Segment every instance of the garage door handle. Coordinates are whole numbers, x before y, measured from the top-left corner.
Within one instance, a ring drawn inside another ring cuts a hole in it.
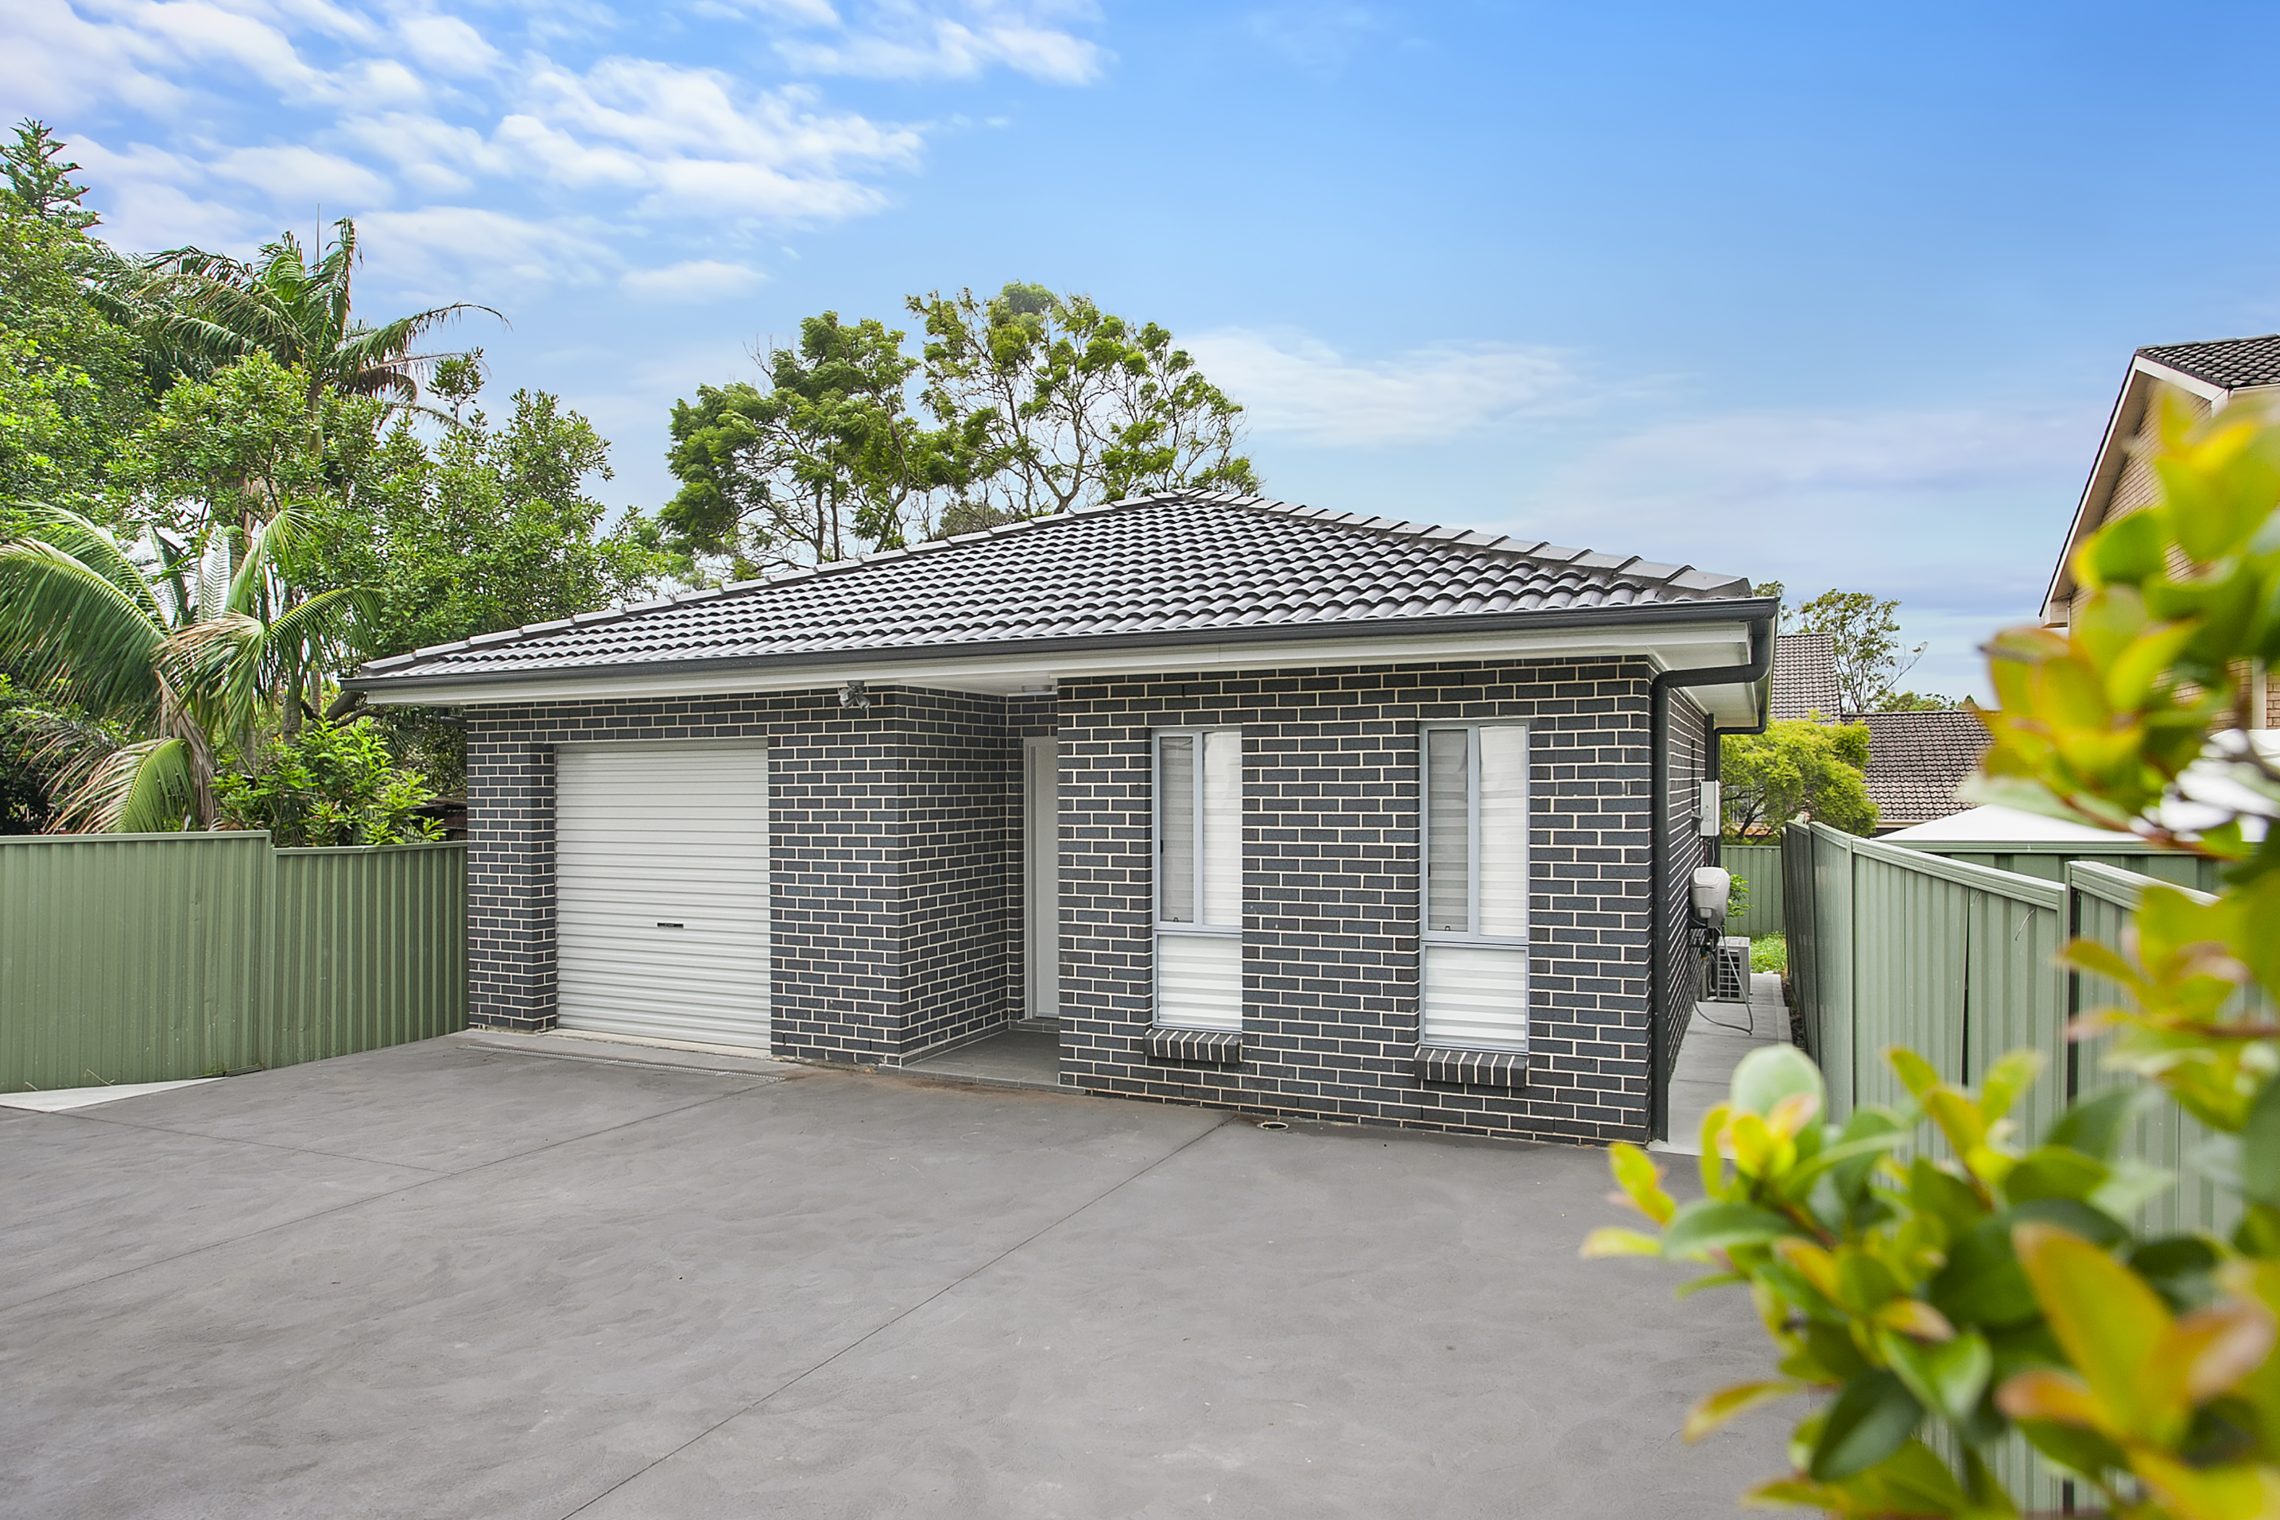
[[[685,927],[684,923],[680,922],[657,921],[656,927],[670,929],[680,929]]]

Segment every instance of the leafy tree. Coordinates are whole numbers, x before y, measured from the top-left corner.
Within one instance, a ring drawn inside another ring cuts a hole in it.
[[[1877,814],[1864,782],[1871,738],[1865,724],[1829,724],[1798,718],[1771,723],[1762,735],[1730,735],[1721,741],[1721,799],[1727,833],[1736,837],[1778,835],[1784,825],[1802,815],[1858,835],[1871,831]]]
[[[60,508],[37,515],[32,536],[0,543],[0,663],[47,701],[17,705],[16,716],[39,727],[29,753],[52,769],[59,822],[73,829],[142,831],[211,826],[217,815],[213,781],[220,755],[247,749],[275,713],[294,710],[343,654],[355,596],[345,589],[300,596],[287,579],[307,531],[298,517],[286,513],[263,525],[240,555],[226,533],[182,545],[154,534],[130,551],[98,524]]]
[[[1619,1145],[1611,1161],[1625,1195],[1656,1229],[1595,1231],[1587,1253],[1655,1255],[1709,1265],[1705,1286],[1747,1285],[1780,1358],[1776,1376],[1714,1392],[1688,1418],[1690,1438],[1747,1408],[1808,1391],[1834,1395],[1796,1427],[1792,1472],[1758,1488],[1757,1500],[1849,1515],[2017,1516],[1988,1453],[2015,1432],[2110,1514],[2128,1520],[2248,1520],[2280,1513],[2280,963],[2280,774],[2229,722],[2242,670],[2280,655],[2280,426],[2245,405],[2196,421],[2173,407],[2162,418],[2158,503],[2100,528],[2073,560],[2082,595],[2068,629],[2014,628],[1994,640],[1985,795],[2145,837],[2225,862],[2225,886],[2212,902],[2151,882],[2121,949],[2077,941],[2065,959],[2118,991],[2118,1006],[2088,1013],[2071,1034],[2100,1037],[2117,1082],[2069,1105],[2039,1136],[2021,1137],[2008,1116],[2037,1077],[2040,1053],[2019,1050],[1988,1063],[1975,1089],[1947,1082],[1911,1051],[1886,1053],[1910,1101],[1856,1109],[1841,1127],[1819,1122],[1825,1091],[1812,1063],[1791,1047],[1752,1053],[1703,1127],[1703,1199],[1680,1205],[1644,1151]],[[2192,1184],[2218,1195],[2232,1224],[2220,1234],[2158,1234],[2138,1217],[2147,1199],[2181,1179],[2121,1151],[2155,1093],[2173,1101],[2212,1137],[2185,1155]],[[2180,797],[2195,798],[2194,832],[2181,836],[2174,819]],[[1941,1143],[1901,1154],[1928,1125]]]
[[[94,258],[91,241],[78,231],[35,215],[11,195],[0,195],[0,535],[28,503],[64,504],[101,515],[106,475],[115,445],[136,428],[150,403],[137,340],[100,310],[85,270]]]
[[[699,388],[695,402],[677,402],[672,412],[670,465],[684,486],[660,514],[666,541],[690,561],[725,558],[731,577],[747,577],[769,567],[823,563],[929,536],[929,494],[950,481],[954,467],[941,435],[925,430],[909,408],[908,384],[918,365],[903,353],[904,334],[871,319],[849,324],[830,312],[803,320],[798,346],[768,352],[766,388],[745,383]]]
[[[589,492],[592,481],[609,479],[608,447],[589,422],[550,394],[524,390],[512,396],[512,412],[502,425],[475,408],[430,447],[407,426],[393,428],[371,463],[357,512],[332,522],[324,544],[327,584],[360,585],[370,590],[370,610],[359,631],[366,654],[381,656],[604,607],[632,595],[661,573],[664,564],[638,522],[605,529],[606,506]]]
[[[1881,700],[1877,711],[1924,711],[1957,709],[1965,705],[1961,699],[1934,692],[1918,692],[1909,690],[1888,692]]]
[[[480,376],[461,370],[450,398],[461,419],[432,444],[400,422],[359,470],[351,507],[321,520],[310,585],[362,589],[367,594],[357,631],[360,655],[377,657],[602,608],[631,598],[665,575],[671,561],[654,543],[654,524],[635,517],[607,526],[607,507],[591,493],[593,482],[610,479],[607,446],[586,419],[544,392],[517,391],[503,425],[473,406]],[[372,716],[405,755],[442,788],[457,789],[463,776],[463,738],[456,724],[420,710],[388,709]],[[333,704],[336,716],[354,709],[351,699]]]
[[[306,406],[314,412],[327,392],[384,399],[396,407],[418,406],[421,376],[443,358],[465,355],[415,352],[421,341],[471,311],[500,317],[495,309],[472,302],[455,302],[369,325],[352,312],[353,275],[361,260],[355,223],[346,218],[335,223],[334,241],[321,246],[313,263],[291,231],[265,244],[250,263],[187,246],[145,260],[142,281],[129,302],[140,315],[147,339],[190,376],[203,376],[259,352],[304,375]]]
[[[923,397],[958,454],[962,485],[942,527],[953,532],[1176,486],[1255,491],[1259,482],[1249,459],[1238,451],[1240,407],[1207,379],[1161,325],[1133,323],[1104,311],[1087,296],[1060,296],[1038,285],[1012,283],[985,302],[969,290],[910,298],[906,304],[923,325]]]
[[[386,404],[375,399],[318,391],[313,407],[308,376],[257,350],[208,375],[173,385],[135,434],[120,446],[110,474],[126,516],[187,538],[200,538],[213,528],[233,528],[244,542],[267,522],[290,510],[316,521],[331,512],[364,510],[356,497],[377,444]]]
[[[78,234],[98,224],[99,216],[81,204],[87,189],[70,177],[82,170],[78,163],[61,159],[64,146],[42,122],[27,118],[18,124],[14,141],[0,147],[0,167],[6,175],[5,197],[37,218]]]
[[[1831,637],[1843,716],[1855,716],[1882,708],[1887,697],[1923,654],[1925,645],[1906,646],[1900,638],[1897,601],[1877,598],[1867,593],[1828,590],[1796,610],[1793,631],[1827,634]]]
[[[419,772],[397,765],[381,732],[367,722],[334,723],[321,721],[305,726],[296,736],[275,738],[255,750],[241,770],[221,775],[215,785],[221,816],[234,827],[269,830],[275,843],[287,847],[397,844],[440,837],[440,824],[421,812],[435,800],[434,790]]]

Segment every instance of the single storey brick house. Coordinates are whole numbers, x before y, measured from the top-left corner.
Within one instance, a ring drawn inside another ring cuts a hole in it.
[[[893,1067],[1022,1025],[1057,1030],[1059,1083],[1087,1091],[1479,1133],[1595,1141],[1646,1136],[1699,981],[1685,908],[1717,733],[1762,725],[1776,607],[1741,579],[1626,558],[1210,493],[1171,492],[373,662],[354,682],[372,702],[459,708],[468,745],[471,1019],[494,1028],[582,1030],[754,1047],[792,1058]]]

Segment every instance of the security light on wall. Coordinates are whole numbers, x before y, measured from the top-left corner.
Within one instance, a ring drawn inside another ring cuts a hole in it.
[[[1716,838],[1721,829],[1721,783],[1715,779],[1701,781],[1698,820],[1699,833],[1706,838]]]

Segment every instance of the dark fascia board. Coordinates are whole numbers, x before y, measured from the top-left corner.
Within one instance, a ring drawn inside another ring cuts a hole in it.
[[[1060,638],[796,652],[782,655],[741,655],[422,675],[417,666],[342,680],[344,691],[371,691],[411,687],[469,687],[510,682],[572,681],[600,676],[641,677],[751,668],[771,670],[860,666],[865,660],[899,662],[1035,654],[1058,650],[1080,652],[1205,644],[1403,637],[1561,628],[1612,627],[1769,619],[1778,612],[1778,598],[1744,598],[1460,616],[1196,630],[1166,630]]]

